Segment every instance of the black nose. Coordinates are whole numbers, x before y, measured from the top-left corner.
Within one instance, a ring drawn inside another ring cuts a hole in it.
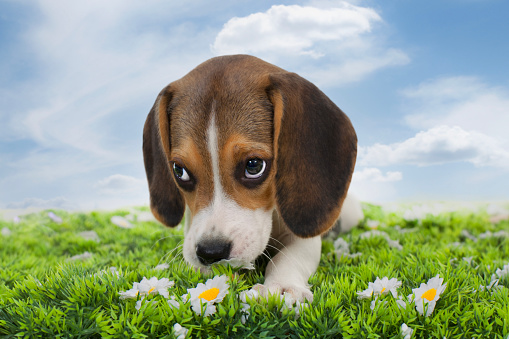
[[[202,264],[206,265],[210,265],[221,260],[229,258],[231,249],[231,242],[226,240],[216,239],[218,240],[210,240],[200,241],[196,247],[196,253],[199,260]]]

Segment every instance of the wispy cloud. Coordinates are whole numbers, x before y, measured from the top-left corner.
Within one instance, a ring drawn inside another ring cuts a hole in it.
[[[28,208],[45,209],[51,209],[49,208],[58,209],[66,209],[68,210],[77,208],[77,205],[71,202],[67,199],[63,197],[59,197],[55,198],[46,200],[37,198],[28,198],[20,202],[12,202],[7,205],[7,208],[12,209],[24,209]]]
[[[458,126],[467,131],[474,131],[496,139],[500,142],[509,143],[509,135],[506,130],[509,125],[509,89],[499,86],[493,86],[486,83],[477,77],[467,76],[456,76],[454,77],[443,77],[426,81],[415,87],[408,88],[400,92],[407,101],[405,106],[408,111],[405,120],[408,125],[416,129],[428,129],[439,125]]]
[[[489,86],[476,77],[458,76],[439,78],[425,81],[418,85],[401,91],[407,111],[404,120],[409,127],[418,131],[415,136],[403,141],[390,144],[378,144],[359,148],[359,164],[365,166],[410,165],[426,166],[457,162],[468,162],[478,166],[490,166],[509,169],[509,137],[507,131],[509,124],[509,90],[502,87]]]
[[[177,79],[204,60],[212,56],[208,46],[215,33],[206,28],[188,24],[184,14],[192,10],[183,3],[158,2],[151,6],[135,1],[114,1],[92,1],[88,2],[44,1],[36,2],[37,14],[18,34],[23,38],[19,43],[23,50],[31,51],[30,66],[33,71],[23,77],[19,77],[2,90],[2,115],[0,119],[0,141],[18,152],[8,154],[0,172],[0,201],[22,201],[26,196],[47,197],[50,193],[80,200],[89,205],[96,199],[90,189],[97,180],[98,173],[106,170],[114,173],[123,167],[127,173],[137,173],[143,180],[141,144],[144,120],[158,93],[166,84]],[[144,185],[140,185],[137,196],[146,197]],[[204,3],[194,15],[200,15],[208,6]],[[78,195],[68,191],[70,187],[82,189]],[[54,190],[47,190],[50,182],[55,186]]]
[[[265,12],[259,12],[243,17],[235,17],[229,20],[218,34],[212,47],[213,52],[217,54],[252,53],[274,62],[286,65],[321,86],[341,85],[349,82],[358,81],[374,71],[390,66],[404,65],[409,62],[409,58],[403,51],[385,46],[376,32],[382,22],[381,16],[372,8],[358,6],[343,2],[337,2],[332,5],[323,3],[319,6],[275,5]]]
[[[366,167],[358,166],[353,175],[350,187],[350,192],[361,198],[364,201],[378,202],[387,201],[391,201],[397,197],[397,186],[403,179],[403,174],[399,171],[388,171],[384,173],[380,169],[373,167]]]
[[[251,53],[307,78],[320,87],[335,87],[368,80],[371,74],[410,63],[407,40],[396,32],[404,26],[394,27],[384,14],[383,6],[370,7],[363,1],[307,0],[296,5],[275,5],[269,1],[241,3],[230,0],[212,3],[206,0],[177,1],[95,0],[81,2],[35,0],[0,4],[3,15],[16,18],[7,22],[10,37],[1,36],[0,74],[0,206],[5,207],[9,202],[18,201],[19,206],[41,205],[44,200],[58,205],[57,197],[73,203],[78,202],[87,208],[112,207],[149,201],[141,153],[142,125],[160,89],[212,56],[227,53]],[[412,130],[411,138],[383,144],[362,145],[362,132],[376,137],[379,131],[359,128],[360,148],[357,173],[352,185],[363,183],[364,192],[378,192],[381,197],[395,196],[392,192],[411,176],[410,167],[397,168],[409,164],[425,166],[447,162],[465,162],[481,166],[497,166],[496,171],[504,171],[509,143],[506,130],[509,123],[509,89],[488,84],[480,78],[471,76],[439,77],[421,83],[409,72],[404,82],[415,81],[416,85],[400,92],[405,103],[404,124]],[[367,96],[350,87],[348,94],[355,100]]]
[[[229,20],[217,36],[212,49],[218,54],[231,54],[240,52],[260,54],[276,52],[281,55],[309,55],[316,58],[325,55],[320,44],[324,42],[331,43],[350,40],[371,31],[373,23],[381,21],[381,17],[372,9],[355,6],[344,3],[340,3],[338,7],[326,9],[308,6],[290,5],[275,5],[265,12],[256,13],[240,18],[236,17]]]
[[[369,167],[354,172],[352,180],[354,181],[371,182],[393,182],[402,180],[403,176],[401,172],[397,171],[389,171],[384,175],[381,170],[377,168]]]
[[[454,162],[470,162],[477,166],[486,166],[509,167],[509,154],[498,141],[481,133],[475,132],[468,132],[457,126],[439,126],[420,132],[413,137],[401,142],[387,145],[381,144],[359,148],[359,164],[365,166],[377,166],[400,165],[408,164],[422,166],[435,165]]]
[[[128,125],[125,120],[141,116],[149,110],[159,90],[168,83],[180,77],[197,64],[212,55],[204,47],[202,53],[191,53],[196,45],[207,47],[208,33],[196,28],[186,26],[185,22],[173,17],[180,9],[180,5],[162,2],[153,7],[134,1],[95,1],[83,3],[59,1],[37,3],[42,17],[32,23],[23,34],[26,43],[33,52],[33,61],[37,68],[37,74],[17,86],[26,94],[25,98],[30,104],[17,114],[11,114],[11,118],[7,125],[0,129],[2,137],[33,139],[42,147],[54,147],[69,146],[95,156],[108,158],[125,150],[112,143],[117,139],[125,137],[127,133],[124,129]],[[147,26],[149,17],[154,26]],[[17,110],[16,105],[12,102],[12,109]],[[114,118],[118,118],[116,125]]]
[[[401,172],[395,171],[391,171],[384,173],[379,168],[370,167],[368,168],[364,168],[356,169],[352,179],[349,191],[359,197],[362,201],[377,202],[388,202],[398,198],[398,185],[403,181],[403,176]]]
[[[139,190],[142,186],[146,185],[146,180],[137,179],[133,177],[120,174],[115,174],[100,180],[93,186],[101,192],[99,193],[106,194],[110,194],[112,195],[135,191]]]

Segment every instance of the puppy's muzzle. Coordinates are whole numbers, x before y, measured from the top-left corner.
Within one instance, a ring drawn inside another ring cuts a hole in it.
[[[206,265],[210,265],[216,262],[220,261],[224,259],[229,259],[232,245],[230,241],[223,239],[206,239],[198,243],[196,247],[196,253],[197,257],[202,264]]]

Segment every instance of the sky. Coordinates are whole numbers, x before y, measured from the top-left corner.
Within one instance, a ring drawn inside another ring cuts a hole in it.
[[[503,0],[357,1],[245,1],[241,0],[139,1],[132,0],[50,1],[0,0],[0,208],[108,209],[147,204],[149,199],[142,154],[142,128],[147,115],[161,89],[211,57],[229,54],[251,54],[298,74],[313,82],[349,116],[357,132],[359,152],[350,190],[362,200],[373,203],[430,201],[508,201],[509,194],[509,2]]]

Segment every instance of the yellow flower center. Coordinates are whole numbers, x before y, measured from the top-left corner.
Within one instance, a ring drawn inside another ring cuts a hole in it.
[[[386,289],[385,286],[381,291],[382,294]]]
[[[204,300],[210,301],[216,298],[218,295],[220,291],[218,288],[213,287],[201,293],[198,297],[199,298],[206,299]]]
[[[148,292],[149,294],[156,289],[154,288],[156,287],[152,287]]]
[[[422,294],[422,298],[424,299],[428,299],[426,300],[431,301],[435,298],[437,290],[434,288],[429,289],[429,290]]]

